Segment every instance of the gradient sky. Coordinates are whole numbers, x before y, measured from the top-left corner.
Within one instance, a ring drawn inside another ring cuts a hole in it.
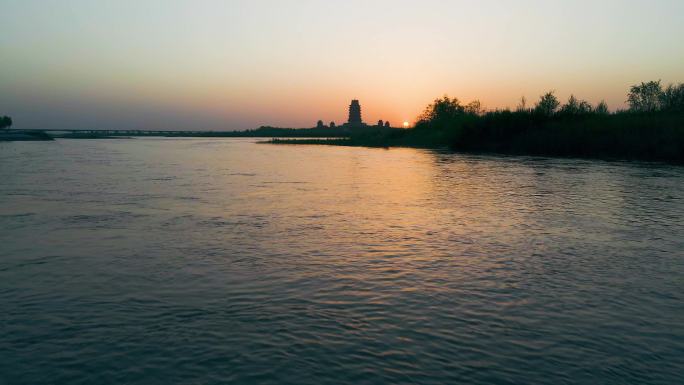
[[[388,119],[395,125],[414,119],[432,99],[447,94],[467,102],[477,98],[488,108],[515,107],[521,95],[534,102],[543,91],[554,89],[563,100],[571,93],[595,103],[604,98],[611,108],[623,107],[629,85],[642,81],[662,79],[664,83],[684,82],[684,1],[680,0],[556,0],[501,0],[497,1],[419,0],[234,0],[213,1],[131,0],[0,0],[0,114],[13,116],[16,128],[243,129],[266,125],[310,127],[318,120],[344,122],[350,98],[360,98],[366,122]]]

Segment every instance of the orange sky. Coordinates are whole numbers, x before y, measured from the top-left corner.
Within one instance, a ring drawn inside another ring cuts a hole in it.
[[[46,1],[29,0],[5,4],[3,32],[0,36],[3,64],[0,73],[0,114],[12,115],[18,128],[98,128],[243,129],[266,125],[303,127],[314,125],[317,120],[344,122],[350,99],[360,99],[365,121],[390,120],[395,126],[414,119],[432,99],[447,94],[467,102],[477,98],[488,108],[515,107],[522,95],[532,102],[543,92],[554,89],[562,100],[572,93],[595,104],[604,98],[612,109],[623,107],[628,87],[636,82],[661,79],[665,82],[684,82],[683,1],[674,0],[636,1],[617,0],[564,2],[560,1],[390,1],[386,0],[333,2],[312,0],[204,1]]]

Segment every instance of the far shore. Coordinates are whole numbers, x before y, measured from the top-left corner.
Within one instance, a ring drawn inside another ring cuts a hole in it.
[[[0,142],[23,141],[50,141],[54,140],[53,137],[47,134],[43,131],[25,130],[0,130]]]

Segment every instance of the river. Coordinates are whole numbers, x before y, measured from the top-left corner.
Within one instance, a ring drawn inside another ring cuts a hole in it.
[[[684,167],[660,164],[457,154],[427,150],[257,144],[254,139],[135,139],[0,143],[0,384],[415,384],[677,384],[684,376]]]

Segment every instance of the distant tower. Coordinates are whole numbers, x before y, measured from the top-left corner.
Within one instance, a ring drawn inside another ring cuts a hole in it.
[[[361,111],[361,107],[358,100],[352,100],[350,105],[349,108],[349,116],[348,123],[349,125],[358,126],[362,125]]]

